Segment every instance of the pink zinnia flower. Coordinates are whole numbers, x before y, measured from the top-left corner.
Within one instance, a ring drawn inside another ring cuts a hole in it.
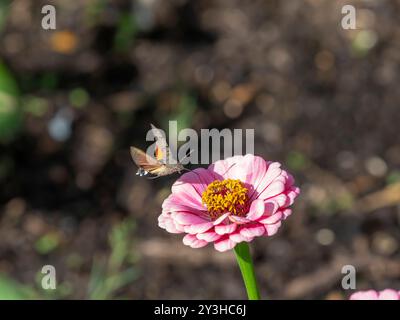
[[[160,227],[172,233],[186,233],[183,239],[183,243],[193,248],[203,247],[209,243],[214,243],[215,249],[222,252],[234,248],[236,244],[245,241],[250,243],[255,237],[275,235],[280,226],[282,221],[292,213],[289,207],[299,193],[299,188],[295,187],[293,177],[281,168],[279,163],[266,161],[260,157],[250,154],[243,156],[236,156],[223,160],[217,161],[206,169],[200,168],[194,170],[181,176],[172,186],[172,192],[162,205],[162,212],[158,219]]]
[[[384,289],[386,290],[379,291],[379,292],[374,290],[362,291],[356,292],[351,295],[349,299],[352,300],[400,300],[400,291],[398,291],[391,289]]]

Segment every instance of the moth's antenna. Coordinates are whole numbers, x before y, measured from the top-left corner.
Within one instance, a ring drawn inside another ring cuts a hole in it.
[[[181,162],[185,159],[190,156],[190,155],[194,150],[195,149],[191,149],[188,154],[187,154],[179,161]]]
[[[194,150],[195,149],[191,149],[187,155],[184,155],[186,156],[182,158],[180,162],[190,156],[190,155]],[[183,166],[182,170],[190,172],[194,172],[193,171],[184,167]]]

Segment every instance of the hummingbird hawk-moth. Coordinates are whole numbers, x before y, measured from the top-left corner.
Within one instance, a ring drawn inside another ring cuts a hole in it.
[[[182,164],[178,162],[176,163],[169,163],[168,161],[170,158],[171,151],[162,132],[152,124],[151,125],[152,131],[154,135],[156,141],[156,145],[154,157],[147,154],[142,150],[135,147],[131,147],[130,151],[132,158],[135,163],[139,168],[136,174],[140,176],[145,176],[148,174],[154,175],[156,177],[164,176],[172,174],[176,172],[179,173],[184,170],[186,170]]]

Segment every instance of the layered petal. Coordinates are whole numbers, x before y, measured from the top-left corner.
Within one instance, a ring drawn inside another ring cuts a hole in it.
[[[204,247],[208,242],[203,240],[199,240],[196,236],[190,234],[186,234],[188,235],[184,236],[183,241],[184,244],[193,248],[197,248]]]
[[[224,252],[233,249],[235,246],[237,244],[228,237],[224,237],[214,242],[214,247],[217,251]]]
[[[221,224],[214,227],[216,233],[220,235],[229,234],[235,231],[237,227],[237,224],[235,223],[232,223],[228,224],[224,224],[226,225]]]
[[[400,300],[400,291],[398,291],[391,289],[385,289],[381,291],[370,290],[364,291],[359,291],[352,294],[349,299],[352,300]]]

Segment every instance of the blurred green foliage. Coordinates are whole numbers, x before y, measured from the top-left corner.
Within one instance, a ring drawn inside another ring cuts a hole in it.
[[[9,6],[11,2],[10,0],[0,0],[0,32],[4,26],[6,22],[7,16],[8,16]]]
[[[182,90],[179,97],[179,103],[175,106],[173,110],[169,111],[168,114],[161,112],[158,115],[159,123],[161,123],[162,128],[168,128],[169,121],[177,121],[178,133],[181,129],[192,127],[193,117],[197,109],[197,100],[195,96],[189,92]]]
[[[139,272],[133,267],[124,268],[125,263],[132,265],[136,262],[136,257],[131,250],[132,244],[132,235],[134,227],[134,222],[130,219],[129,218],[112,228],[109,238],[109,242],[111,249],[111,253],[106,263],[102,263],[99,258],[94,260],[89,284],[88,293],[89,298],[97,300],[104,299],[109,299],[115,296],[118,290],[127,285],[137,278]]]
[[[15,168],[14,162],[12,158],[11,157],[6,155],[2,155],[0,158],[0,181],[10,175]]]
[[[43,90],[50,92],[57,88],[59,81],[59,76],[54,72],[44,72],[40,77],[40,88]]]
[[[307,159],[306,155],[300,152],[296,151],[291,151],[287,156],[286,162],[289,168],[295,171],[301,171],[305,169],[306,169],[309,164],[309,160]]]
[[[48,290],[42,289],[41,284],[42,279],[43,275],[39,269],[36,275],[35,280],[33,285],[25,285],[17,281],[6,275],[0,275],[0,300],[16,300],[39,299],[61,299],[66,298],[72,294],[73,289],[69,283],[65,282],[58,284],[56,290]]]
[[[38,298],[38,294],[35,289],[24,285],[4,275],[0,275],[0,300],[16,300],[33,299]]]
[[[390,172],[386,180],[387,184],[399,183],[400,181],[400,170],[394,170]]]
[[[361,58],[367,55],[371,49],[375,46],[378,40],[377,36],[375,32],[370,30],[363,30],[359,32],[358,32],[351,45],[352,51],[354,55]]]
[[[11,140],[15,135],[18,131],[21,125],[22,115],[19,104],[19,92],[18,87],[16,81],[11,73],[5,65],[5,64],[0,61],[0,142],[7,142]]]
[[[178,122],[178,131],[184,128],[187,128],[192,126],[192,120],[194,115],[197,108],[197,102],[195,97],[189,93],[184,93],[181,97],[177,108],[176,113],[173,118],[175,117],[175,118]]]
[[[49,253],[54,250],[59,246],[60,240],[58,234],[53,232],[48,232],[50,233],[45,234],[38,239],[35,243],[35,248],[37,252],[44,255]]]
[[[135,280],[138,276],[138,272],[134,265],[138,261],[132,250],[132,236],[134,229],[134,224],[133,220],[128,218],[117,224],[111,230],[109,236],[110,254],[105,261],[96,257],[93,263],[89,282],[88,293],[88,299],[110,299],[118,296],[118,291]],[[71,297],[74,293],[74,289],[68,281],[58,283],[59,279],[57,279],[57,286],[55,290],[46,290],[41,287],[41,282],[44,276],[39,269],[32,285],[26,285],[19,282],[4,274],[0,274],[0,300],[46,299],[62,299]],[[59,238],[53,233],[48,233],[43,236],[34,244],[37,251],[42,254],[47,254],[59,246]],[[69,267],[79,267],[82,263],[82,258],[77,254],[66,259]]]
[[[82,108],[88,104],[90,97],[88,93],[85,89],[81,88],[75,88],[69,92],[69,101],[72,106],[78,108]]]
[[[49,108],[49,104],[47,100],[46,99],[34,96],[27,95],[22,98],[22,104],[24,113],[27,113],[32,115],[36,117],[41,117],[45,115]]]
[[[353,205],[354,201],[354,199],[351,193],[346,192],[342,192],[329,199],[329,200],[326,205],[327,205],[324,209],[325,213],[334,214],[338,213],[337,212],[350,209]]]
[[[86,21],[87,21],[89,25],[94,25],[99,22],[100,17],[106,8],[108,0],[95,0],[93,1],[89,1],[85,9],[86,13]]]
[[[116,34],[114,40],[114,47],[116,51],[122,52],[126,51],[130,48],[133,43],[138,29],[136,23],[134,16],[130,13],[125,13],[120,16],[118,21]]]

